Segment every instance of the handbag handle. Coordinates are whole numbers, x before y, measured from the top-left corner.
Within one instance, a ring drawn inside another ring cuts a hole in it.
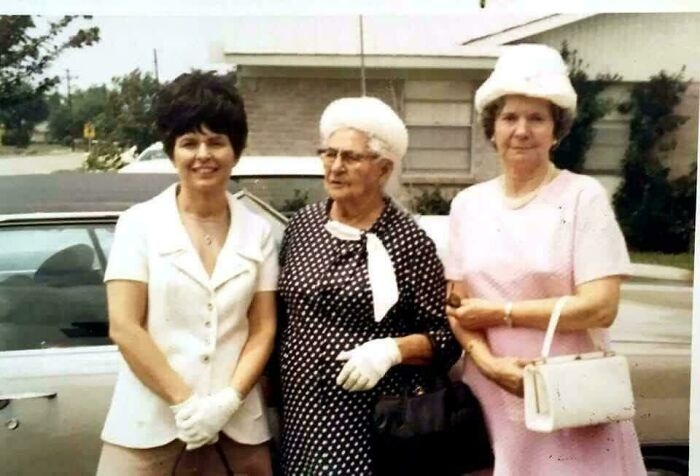
[[[546,332],[540,358],[546,359],[549,355],[552,342],[562,309],[568,299],[569,296],[562,296],[556,302],[552,311]]]
[[[560,316],[561,312],[569,297],[570,296],[562,296],[557,301],[552,311],[546,332],[541,353],[541,358],[546,359],[549,355],[554,335]],[[595,348],[601,351],[608,352],[604,349],[605,345],[597,340],[591,330],[592,329],[585,329]]]

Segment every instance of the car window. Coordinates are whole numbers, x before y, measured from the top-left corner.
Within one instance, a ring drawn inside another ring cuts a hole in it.
[[[285,215],[289,217],[296,211],[306,205],[317,202],[325,198],[326,194],[323,185],[323,178],[318,176],[263,176],[261,177],[235,177],[234,179],[240,186],[266,202]]]
[[[143,153],[138,159],[140,161],[149,161],[159,159],[168,159],[167,154],[162,150],[151,150]]]
[[[106,259],[112,241],[113,225],[109,224],[94,225],[49,225],[0,227],[0,351],[110,344],[108,333],[105,289],[102,281]]]

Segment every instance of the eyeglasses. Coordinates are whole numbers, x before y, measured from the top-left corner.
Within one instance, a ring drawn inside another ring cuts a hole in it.
[[[317,151],[321,159],[325,165],[331,165],[339,156],[342,163],[347,166],[359,165],[362,161],[374,160],[379,158],[379,154],[373,152],[359,153],[347,150],[340,150],[333,148],[319,148]]]

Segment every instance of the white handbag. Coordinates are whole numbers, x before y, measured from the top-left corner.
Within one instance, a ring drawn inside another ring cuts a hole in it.
[[[559,317],[567,297],[565,296],[558,300],[552,312],[546,333],[540,359],[524,367],[524,403],[525,423],[528,430],[539,432],[551,432],[561,429],[593,425],[631,419],[635,416],[635,408],[629,370],[626,358],[611,351],[600,351],[574,355],[566,355],[549,358],[550,348]]]

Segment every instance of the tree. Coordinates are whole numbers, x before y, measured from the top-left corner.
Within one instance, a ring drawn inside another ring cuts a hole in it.
[[[92,45],[99,40],[99,28],[80,29],[64,41],[56,42],[58,38],[76,17],[66,16],[57,21],[48,22],[44,31],[36,25],[33,18],[29,16],[0,16],[0,121],[6,125],[6,131],[2,142],[13,141],[18,145],[27,145],[33,128],[36,123],[47,117],[48,109],[44,97],[59,81],[58,76],[46,76],[45,71],[60,54],[67,49]]]
[[[97,131],[104,131],[104,135],[101,136],[128,146],[136,145],[138,149],[142,150],[153,142],[157,140],[157,133],[155,123],[155,105],[160,86],[153,76],[149,73],[143,74],[137,69],[124,76],[113,78],[112,83],[113,88],[108,90],[104,112],[95,119],[95,126]]]
[[[582,172],[586,153],[590,148],[595,136],[594,123],[603,117],[615,107],[611,102],[600,97],[603,90],[611,83],[622,78],[617,75],[597,75],[595,79],[590,79],[584,68],[583,60],[577,56],[577,50],[569,50],[567,42],[563,42],[561,53],[562,57],[569,67],[569,78],[577,94],[577,113],[570,132],[562,141],[553,154],[553,161],[557,167],[566,169],[576,172]]]
[[[683,78],[684,70],[676,74],[669,74],[663,71],[651,77],[649,81],[636,84],[632,90],[629,103],[621,106],[622,111],[631,113],[629,144],[623,162],[623,181],[614,196],[614,207],[629,247],[638,251],[686,252],[691,249],[695,225],[696,165],[689,175],[673,180],[669,180],[669,168],[664,164],[667,156],[677,145],[673,134],[689,118],[674,113],[675,108],[679,105],[688,84]]]
[[[43,96],[33,96],[30,91],[31,85],[22,82],[17,89],[18,93],[26,95],[27,99],[4,110],[0,111],[0,122],[4,123],[6,130],[2,138],[2,143],[6,145],[25,146],[29,144],[35,125],[47,117],[48,113],[48,106]]]
[[[52,141],[69,145],[74,137],[81,137],[84,124],[89,121],[94,124],[98,117],[105,112],[108,93],[106,86],[97,86],[82,90],[76,90],[71,96],[72,108],[68,106],[67,98],[57,93],[48,98],[49,107],[48,126],[49,136]],[[109,131],[97,131],[98,138],[105,137]]]

